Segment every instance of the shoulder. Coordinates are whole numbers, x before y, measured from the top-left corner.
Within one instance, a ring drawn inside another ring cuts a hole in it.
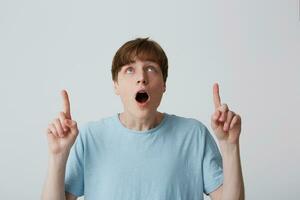
[[[110,117],[105,117],[97,120],[93,120],[85,122],[80,125],[79,126],[79,135],[84,138],[85,137],[93,135],[98,134],[113,127],[114,127],[115,121],[115,116],[108,116]]]
[[[170,118],[169,123],[176,127],[181,128],[192,130],[196,130],[198,132],[205,133],[209,130],[208,129],[205,124],[197,119],[189,117],[177,116],[179,115],[172,114],[168,114],[169,120]]]
[[[206,127],[202,122],[197,119],[189,117],[185,117],[173,114],[168,114],[169,117],[173,123],[179,123],[181,126],[181,124],[193,126],[202,127],[202,128]]]

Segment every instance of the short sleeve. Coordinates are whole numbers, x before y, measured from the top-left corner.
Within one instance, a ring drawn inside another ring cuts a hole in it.
[[[205,126],[205,141],[204,148],[203,165],[202,169],[203,171],[203,175],[204,193],[207,195],[215,190],[220,186],[223,184],[223,172],[222,157],[219,150],[217,145],[213,137],[210,133],[208,129]]]
[[[65,191],[70,193],[78,197],[83,196],[84,194],[84,167],[83,163],[84,159],[84,151],[83,132],[83,128],[79,130],[79,133],[70,151],[70,153],[67,161],[65,177]]]

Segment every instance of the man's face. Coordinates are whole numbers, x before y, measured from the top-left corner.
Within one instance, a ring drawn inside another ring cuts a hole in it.
[[[117,81],[114,82],[115,93],[120,96],[124,107],[124,111],[129,113],[138,117],[144,117],[148,115],[156,112],[159,105],[161,101],[162,96],[166,89],[161,70],[158,64],[154,62],[148,61],[143,61],[136,59],[134,63],[131,63],[123,66],[119,72],[117,77]]]

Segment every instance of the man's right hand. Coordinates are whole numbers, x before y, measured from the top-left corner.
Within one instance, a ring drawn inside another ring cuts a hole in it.
[[[48,126],[47,131],[48,145],[49,149],[49,153],[56,155],[68,153],[75,141],[78,134],[77,122],[73,120],[72,120],[70,108],[70,104],[67,91],[63,90],[62,89],[61,93],[63,100],[63,111],[59,113],[59,114],[58,118],[55,118]]]

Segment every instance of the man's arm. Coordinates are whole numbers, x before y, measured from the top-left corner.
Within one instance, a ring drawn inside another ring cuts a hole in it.
[[[241,165],[240,158],[239,145],[237,144],[234,145],[225,143],[220,143],[221,154],[222,154],[223,159],[224,181],[223,185],[213,192],[209,194],[212,200],[234,200],[232,199],[240,200],[244,200],[245,198],[244,184],[243,181]]]
[[[79,131],[78,130],[76,121],[72,120],[71,115],[70,108],[70,104],[68,94],[64,89],[61,93],[63,98],[63,112],[60,112],[58,118],[54,119],[52,123],[50,123],[47,129],[47,134],[49,153],[48,169],[46,181],[45,181],[41,197],[42,200],[76,200],[77,197],[65,192],[65,187],[64,181],[67,161],[69,156],[70,150],[75,141]]]
[[[52,156],[54,155],[49,155],[49,160],[47,177],[43,188],[42,196],[42,200],[71,200],[75,200],[78,198],[68,193],[65,193],[64,181],[65,175],[66,162],[67,162],[68,155],[60,155]]]
[[[240,157],[239,141],[239,137],[241,132],[241,117],[237,114],[229,109],[227,104],[221,103],[221,99],[219,93],[219,88],[218,84],[214,84],[213,89],[213,98],[215,107],[215,111],[211,118],[211,124],[215,134],[219,142],[220,147],[222,156],[223,164],[224,181],[222,187],[209,195],[215,200],[244,200],[244,187],[242,173]]]
[[[66,200],[75,200],[78,198],[70,193],[66,192]]]

